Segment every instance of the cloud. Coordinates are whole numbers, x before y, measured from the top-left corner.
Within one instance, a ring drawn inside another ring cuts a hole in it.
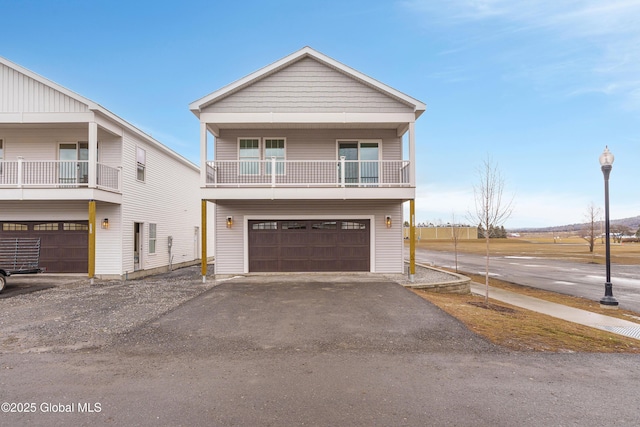
[[[403,7],[428,18],[430,25],[475,27],[476,31],[463,32],[466,38],[453,43],[459,45],[446,51],[452,53],[499,40],[511,41],[516,34],[520,38],[508,47],[501,46],[494,59],[500,61],[508,78],[519,78],[533,80],[539,87],[559,92],[566,96],[576,96],[595,92],[623,97],[627,107],[640,108],[640,22],[640,2],[636,0],[567,0],[563,1],[547,0],[520,2],[509,0],[408,0],[400,3]]]

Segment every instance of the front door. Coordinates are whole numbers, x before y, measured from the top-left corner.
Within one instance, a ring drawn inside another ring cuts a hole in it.
[[[69,184],[88,183],[88,142],[80,142],[78,143],[61,143],[59,146],[59,182],[62,184]]]
[[[142,263],[142,223],[137,223],[137,221],[134,225],[134,270],[140,270]]]
[[[379,181],[379,146],[378,142],[368,141],[345,141],[339,143],[339,147],[338,151],[339,159],[345,157],[345,184],[377,184]]]

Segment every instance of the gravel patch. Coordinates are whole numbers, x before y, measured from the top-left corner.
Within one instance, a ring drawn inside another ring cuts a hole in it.
[[[92,286],[88,279],[78,280],[71,279],[68,283],[36,292],[21,294],[0,300],[0,353],[35,353],[55,351],[60,352],[99,347],[108,343],[120,334],[125,333],[157,318],[216,285],[216,281],[212,279],[203,284],[201,279],[199,266],[180,269],[169,273],[136,280],[122,281],[96,281]],[[41,281],[47,282],[46,276],[39,276]]]
[[[409,278],[408,274],[392,274],[386,275],[389,279],[403,285],[409,285],[414,283],[431,284],[435,284],[459,281],[459,277],[441,270],[418,265],[416,265],[414,279],[413,283]],[[405,269],[408,267],[405,264]]]

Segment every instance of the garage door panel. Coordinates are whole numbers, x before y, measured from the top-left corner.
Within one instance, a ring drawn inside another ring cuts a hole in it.
[[[249,249],[249,271],[261,272],[270,271],[276,272],[313,271],[370,271],[370,220],[353,220],[343,221],[332,219],[326,220],[295,220],[277,221],[253,220],[249,221]]]
[[[41,243],[40,258],[40,267],[45,268],[47,272],[60,273],[88,273],[88,221],[48,221],[5,221],[0,228],[0,238],[40,238]]]

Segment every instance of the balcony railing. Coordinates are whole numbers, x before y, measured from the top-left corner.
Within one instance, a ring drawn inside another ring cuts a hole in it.
[[[88,161],[29,161],[20,159],[16,161],[0,161],[0,187],[19,188],[76,188],[89,186],[89,166]],[[120,192],[120,169],[98,163],[96,173],[96,187],[111,191]]]
[[[303,161],[274,159],[268,160],[213,161],[207,162],[206,179],[207,186],[216,187],[350,187],[354,186],[367,187],[410,187],[409,166],[409,161],[397,160],[356,161],[342,159],[338,160],[307,160]]]

